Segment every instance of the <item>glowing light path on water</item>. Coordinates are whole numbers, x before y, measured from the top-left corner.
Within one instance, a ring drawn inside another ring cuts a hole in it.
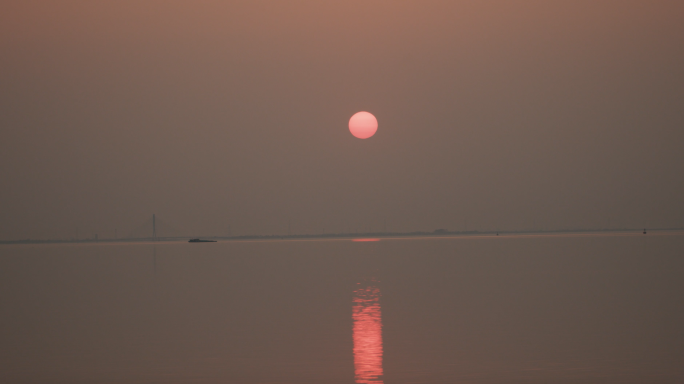
[[[363,284],[354,291],[353,306],[353,331],[355,375],[357,384],[383,384],[383,356],[382,325],[380,300],[380,290],[372,282]]]

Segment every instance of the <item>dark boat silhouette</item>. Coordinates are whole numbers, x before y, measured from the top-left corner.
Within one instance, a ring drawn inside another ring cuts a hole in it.
[[[187,242],[194,243],[211,242],[218,242],[215,240],[207,240],[196,238],[195,239],[191,239]]]

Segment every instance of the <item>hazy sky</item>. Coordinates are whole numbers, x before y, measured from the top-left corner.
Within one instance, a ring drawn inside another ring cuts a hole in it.
[[[485,230],[627,227],[684,227],[684,1],[669,1],[240,1],[116,1],[16,1],[4,3],[0,17],[0,239],[91,237],[125,236],[154,214],[183,233],[211,235],[234,234],[283,234],[290,219],[295,234],[383,228],[395,231],[465,228]],[[366,140],[355,139],[346,126],[355,111],[373,112],[380,124],[376,136]]]

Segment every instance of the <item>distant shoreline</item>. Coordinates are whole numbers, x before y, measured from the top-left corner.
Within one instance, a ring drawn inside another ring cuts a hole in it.
[[[422,237],[444,238],[453,237],[528,235],[592,234],[643,234],[643,229],[626,228],[622,229],[588,229],[566,230],[531,231],[457,231],[437,230],[430,232],[387,232],[324,234],[285,235],[254,235],[232,236],[181,236],[149,238],[89,239],[46,239],[42,240],[36,239],[10,240],[0,241],[0,245],[23,244],[72,244],[115,243],[169,242],[184,241],[194,238],[208,239],[219,241],[279,240],[308,240],[341,239],[382,239]],[[684,228],[647,228],[647,234],[653,232],[684,232]]]

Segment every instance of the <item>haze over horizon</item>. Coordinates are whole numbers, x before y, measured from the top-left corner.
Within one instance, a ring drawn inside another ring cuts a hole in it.
[[[80,237],[126,235],[154,214],[183,232],[208,235],[287,234],[290,221],[292,234],[346,231],[350,228],[382,228],[386,219],[388,231],[430,231],[439,228],[493,230],[592,228],[684,227],[684,2],[671,1],[587,1],[557,2],[519,0],[507,2],[479,1],[364,2],[168,1],[135,2],[27,1],[6,3],[0,16],[0,162],[1,240]],[[378,117],[378,133],[366,140],[355,139],[346,127],[350,116],[364,110]]]

